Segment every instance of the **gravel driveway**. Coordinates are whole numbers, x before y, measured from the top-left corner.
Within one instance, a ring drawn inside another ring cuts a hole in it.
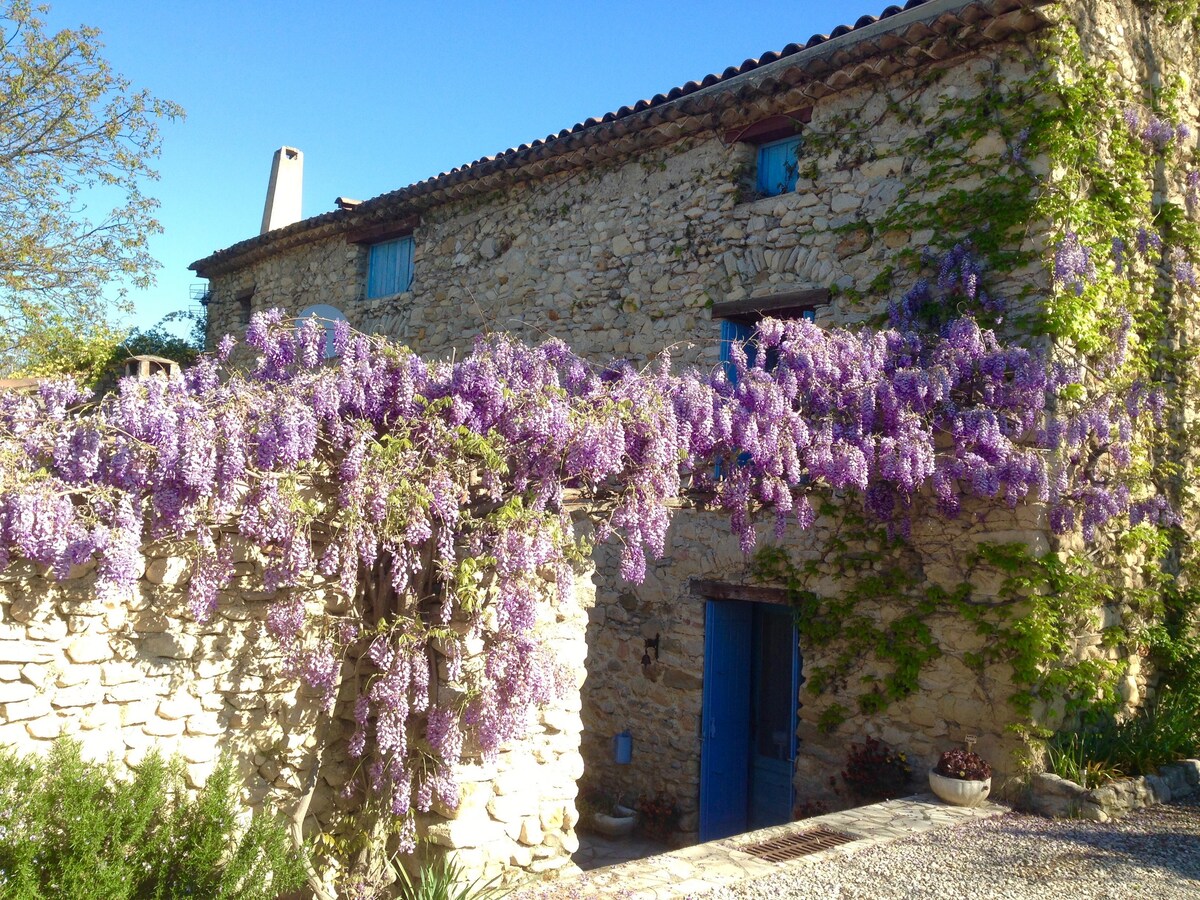
[[[978,900],[1131,900],[1138,897],[1159,900],[1200,900],[1200,795],[1170,804],[1148,808],[1115,822],[1099,823],[1081,820],[1053,820],[1017,813],[936,831],[864,850],[848,859],[821,863],[704,893],[696,900],[752,900],[756,898],[799,900]]]

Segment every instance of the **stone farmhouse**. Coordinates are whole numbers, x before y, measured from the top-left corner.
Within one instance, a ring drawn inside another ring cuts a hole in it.
[[[1040,80],[1064,31],[1076,35],[1081,60],[1106,69],[1122,90],[1159,82],[1168,62],[1191,74],[1180,99],[1184,113],[1197,120],[1196,47],[1148,8],[1128,0],[913,0],[887,10],[532,141],[363,202],[343,200],[323,215],[279,224],[192,264],[208,285],[209,340],[240,330],[254,312],[280,306],[297,315],[313,311],[395,339],[432,358],[466,350],[481,330],[507,330],[533,342],[554,336],[600,362],[618,356],[642,363],[668,347],[677,364],[717,367],[733,341],[748,341],[760,316],[808,317],[827,328],[874,321],[914,282],[926,246],[950,246],[984,220],[992,177],[1018,159],[1046,187],[1063,174],[1046,158],[1023,160],[1012,108],[1049,108],[1058,102]],[[988,641],[961,614],[938,612],[923,617],[943,652],[921,667],[918,690],[873,707],[857,698],[879,691],[888,670],[871,656],[850,680],[813,689],[811,673],[834,665],[835,649],[807,646],[798,636],[784,587],[759,576],[719,517],[690,507],[678,512],[667,549],[640,586],[622,583],[606,550],[597,552],[595,602],[588,612],[586,678],[581,691],[583,784],[629,797],[662,794],[677,806],[677,840],[704,840],[790,820],[795,808],[817,800],[835,804],[848,744],[874,735],[909,753],[918,774],[942,751],[972,736],[1003,776],[1016,774],[1012,668],[1001,659],[973,667],[964,660]],[[1003,596],[1003,576],[966,563],[982,544],[1022,544],[1038,555],[1073,543],[1052,536],[1044,511],[1036,506],[968,514],[952,522],[920,516],[908,541],[896,546],[856,530],[840,509],[823,510],[813,529],[786,537],[787,558],[807,571],[813,595],[840,596],[855,579],[875,578],[879,591],[858,608],[886,634],[896,616],[888,573],[904,571],[906,590],[952,590],[967,581],[978,603]],[[989,289],[1031,312],[1053,295],[1046,222],[1033,202],[1027,220],[1005,232],[1003,247],[1039,259],[990,273]],[[1149,685],[1134,653],[1101,644],[1098,626],[1081,628],[1072,653],[1117,664],[1120,692],[1134,705]],[[982,132],[956,126],[1003,97]],[[276,195],[299,156],[288,149],[277,163]],[[1053,711],[1034,707],[1032,718],[1052,723]],[[945,222],[923,213],[945,202]],[[977,197],[979,222],[963,215]]]

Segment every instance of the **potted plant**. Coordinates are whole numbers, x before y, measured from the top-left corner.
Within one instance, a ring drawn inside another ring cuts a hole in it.
[[[990,792],[992,769],[988,763],[970,749],[952,749],[943,753],[938,762],[929,772],[930,787],[934,794],[947,803],[959,806],[974,807],[982,804]]]
[[[848,752],[846,768],[842,771],[842,779],[857,798],[872,803],[907,795],[911,771],[906,753],[897,750],[879,739],[867,737],[863,744],[852,743]]]
[[[645,796],[639,797],[635,805],[639,820],[642,834],[649,839],[664,842],[668,841],[678,825],[679,811],[673,800],[661,790],[652,798]]]
[[[609,794],[593,790],[586,790],[581,793],[576,802],[581,822],[584,826],[599,834],[610,837],[623,837],[632,834],[636,821],[635,811],[622,805]]]

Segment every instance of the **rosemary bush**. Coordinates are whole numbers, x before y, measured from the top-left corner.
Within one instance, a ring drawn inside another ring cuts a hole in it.
[[[0,896],[14,900],[69,897],[73,900],[165,900],[184,897],[229,900],[269,900],[304,883],[303,861],[280,824],[258,815],[243,833],[237,826],[238,789],[231,762],[223,759],[195,800],[188,798],[180,768],[152,754],[138,769],[132,781],[119,779],[112,764],[84,762],[78,744],[65,740],[57,742],[47,757],[0,752]]]

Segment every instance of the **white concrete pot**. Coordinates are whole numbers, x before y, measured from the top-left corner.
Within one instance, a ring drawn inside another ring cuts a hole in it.
[[[621,837],[628,836],[633,832],[636,820],[634,816],[617,817],[595,812],[592,818],[592,824],[595,831],[603,835],[611,837]]]
[[[991,778],[980,781],[951,778],[939,775],[932,768],[929,772],[929,781],[932,792],[943,801],[952,805],[968,807],[980,806],[990,794]]]

